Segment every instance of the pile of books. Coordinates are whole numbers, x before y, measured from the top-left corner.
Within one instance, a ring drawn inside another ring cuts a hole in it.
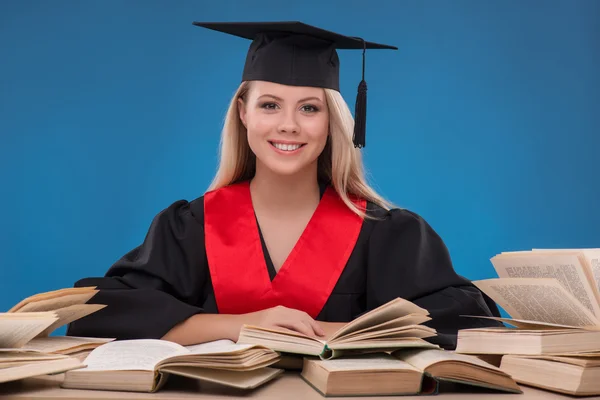
[[[322,340],[285,329],[270,329],[258,326],[243,326],[238,343],[222,340],[185,347],[169,341],[152,339],[122,340],[57,336],[49,336],[55,329],[99,310],[105,306],[88,303],[98,291],[94,288],[73,288],[38,294],[22,301],[6,313],[0,314],[0,382],[50,374],[65,373],[60,386],[66,389],[80,389],[149,392],[161,390],[171,374],[241,389],[253,389],[277,378],[286,369],[295,369],[308,384],[324,395],[371,395],[432,394],[438,391],[440,384],[449,382],[521,394],[521,389],[509,374],[475,356],[456,354],[442,349],[426,340],[438,333],[422,323],[431,320],[428,311],[407,300],[397,298],[326,334]],[[356,379],[357,375],[368,375],[370,379]]]
[[[503,308],[511,318],[496,318],[509,326],[494,328],[478,328],[459,331],[456,351],[463,354],[475,355],[497,365],[502,370],[509,374],[519,383],[571,395],[600,395],[600,249],[534,249],[530,251],[505,252],[490,259],[499,277],[475,282],[477,286]]]
[[[94,288],[72,288],[37,294],[21,301],[5,313],[0,313],[0,383],[42,375],[59,373],[85,367],[81,360],[95,348],[114,339],[101,338],[85,338],[58,336],[49,336],[57,329],[71,322],[102,309],[104,305],[86,304],[97,292]]]
[[[519,386],[508,374],[474,356],[458,355],[444,350],[423,339],[437,335],[435,330],[422,324],[430,319],[427,311],[406,300],[398,298],[342,326],[336,332],[328,332],[325,339],[319,339],[283,328],[272,329],[256,326],[243,326],[238,342],[219,341],[184,347],[174,343],[157,340],[130,340],[107,343],[94,350],[85,360],[86,368],[67,372],[62,388],[139,391],[154,392],[162,387],[168,375],[174,374],[246,389],[255,388],[273,379],[290,366],[289,359],[299,362],[300,375],[312,387],[325,396],[352,395],[391,395],[436,393],[440,383],[447,381],[521,394]],[[369,379],[355,379],[368,374]]]
[[[247,389],[255,387],[273,378],[283,371],[266,367],[280,359],[277,352],[260,346],[238,345],[229,341],[222,341],[184,348],[172,342],[156,340],[117,341],[113,338],[103,338],[60,336],[49,336],[58,328],[103,309],[105,305],[88,303],[98,291],[93,287],[80,288],[68,288],[42,293],[26,298],[4,313],[0,313],[0,383],[53,374],[65,374],[64,386],[110,390],[155,391],[161,388],[169,374],[180,375]],[[154,374],[155,369],[160,373]]]

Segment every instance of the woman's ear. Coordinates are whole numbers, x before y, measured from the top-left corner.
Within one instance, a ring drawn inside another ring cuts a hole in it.
[[[238,109],[240,120],[241,120],[243,125],[247,128],[246,119],[246,105],[243,99],[239,98],[237,100],[238,105]]]

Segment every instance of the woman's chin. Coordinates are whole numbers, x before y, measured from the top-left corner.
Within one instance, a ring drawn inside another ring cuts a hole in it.
[[[293,162],[279,162],[275,161],[265,163],[265,167],[272,173],[276,175],[287,176],[293,176],[298,174],[310,168],[311,166],[303,163]]]

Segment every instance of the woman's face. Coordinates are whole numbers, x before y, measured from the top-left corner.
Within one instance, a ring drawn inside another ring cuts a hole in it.
[[[249,146],[256,156],[257,162],[257,169],[263,166],[278,174],[285,175],[292,175],[310,168],[316,168],[318,158],[326,145],[329,128],[329,115],[324,90],[320,88],[290,86],[261,81],[253,81],[244,103],[240,99],[239,106],[240,117],[247,130]]]

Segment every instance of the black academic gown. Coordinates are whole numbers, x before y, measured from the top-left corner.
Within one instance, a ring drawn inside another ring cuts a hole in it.
[[[426,339],[449,349],[455,348],[457,329],[499,325],[495,321],[473,318],[464,318],[459,315],[500,316],[496,304],[454,270],[447,248],[440,237],[424,219],[415,213],[404,209],[387,210],[368,202],[368,213],[378,219],[365,219],[353,251],[331,294],[316,319],[321,321],[346,322],[397,297],[402,297],[428,310],[433,320],[424,323],[438,330],[438,337]],[[104,309],[70,324],[66,334],[74,336],[108,337],[120,339],[160,338],[177,324],[197,313],[218,313],[204,243],[204,196],[191,201],[176,201],[155,217],[142,244],[129,252],[111,266],[104,277],[84,278],[75,283],[75,287],[96,286],[100,291],[90,302],[108,305]],[[271,281],[276,273],[261,234],[262,248]]]

